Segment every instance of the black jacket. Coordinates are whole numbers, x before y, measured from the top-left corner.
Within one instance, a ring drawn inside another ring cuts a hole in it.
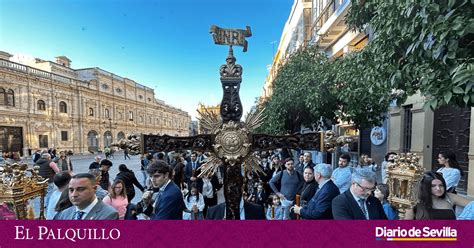
[[[119,172],[116,177],[115,180],[121,180],[124,182],[127,192],[135,191],[134,190],[134,185],[142,191],[144,191],[144,187],[139,183],[133,171],[127,171],[125,172]]]
[[[365,220],[364,214],[349,189],[347,191],[339,195],[333,199],[332,204],[332,210],[334,219],[339,220]],[[381,203],[378,199],[373,196],[369,196],[366,201],[366,205],[370,220],[382,219],[387,220],[383,207]]]
[[[266,219],[264,211],[263,206],[252,203],[244,202],[245,219],[248,220],[262,220]],[[209,208],[208,210],[206,219],[213,220],[222,220],[224,219],[225,207],[226,207],[225,202]]]

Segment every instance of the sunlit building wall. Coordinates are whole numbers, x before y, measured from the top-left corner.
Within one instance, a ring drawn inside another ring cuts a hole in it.
[[[0,52],[0,149],[11,151],[20,151],[27,155],[29,149],[54,147],[63,150],[70,150],[81,153],[100,150],[114,142],[132,133],[142,133],[165,134],[176,136],[188,136],[191,119],[187,112],[181,110],[168,105],[163,101],[155,98],[154,90],[129,79],[96,67],[80,69],[71,69],[71,60],[64,56],[57,57],[55,62],[40,59],[29,56],[13,56],[5,52]],[[7,99],[2,95],[2,91],[14,91],[14,99],[12,104],[1,99]],[[20,145],[22,150],[17,150]],[[15,131],[15,135],[10,134]]]

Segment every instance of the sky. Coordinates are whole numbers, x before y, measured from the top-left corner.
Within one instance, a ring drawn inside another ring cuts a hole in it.
[[[154,89],[156,98],[163,100],[168,104],[188,112],[194,120],[198,103],[209,105],[219,104],[222,99],[222,90],[219,78],[219,67],[224,64],[228,51],[228,46],[215,45],[209,32],[210,25],[216,25],[223,28],[236,28],[243,29],[247,26],[251,27],[252,37],[246,38],[249,44],[247,53],[242,53],[242,47],[233,47],[237,63],[243,66],[243,79],[240,90],[240,96],[245,113],[253,106],[257,97],[261,95],[263,85],[268,72],[267,68],[272,62],[273,56],[277,49],[283,28],[291,10],[292,0],[150,0],[0,0],[0,50],[13,54],[23,54],[47,60],[55,61],[56,56],[64,55],[71,59],[73,69],[97,67]]]

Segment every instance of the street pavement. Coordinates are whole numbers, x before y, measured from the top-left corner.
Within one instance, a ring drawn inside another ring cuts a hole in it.
[[[140,155],[131,156],[125,160],[122,152],[116,152],[113,157],[108,158],[113,164],[109,171],[110,179],[112,183],[116,176],[119,172],[118,168],[120,164],[125,164],[128,168],[134,172],[139,182],[145,187],[145,171],[140,170]],[[73,169],[75,174],[80,173],[87,173],[89,169],[89,165],[94,161],[95,156],[100,155],[104,160],[106,155],[102,154],[88,154],[86,155],[74,155],[70,157],[73,165]],[[139,189],[135,187],[136,194],[131,203],[136,203],[141,199],[142,193]]]
[[[128,168],[134,172],[137,179],[144,187],[145,183],[145,171],[140,170],[140,155],[131,156],[130,154],[130,159],[125,160],[122,152],[116,152],[113,157],[109,159],[113,164],[109,171],[110,179],[112,183],[116,176],[119,172],[118,168],[120,164],[126,164]],[[100,155],[104,160],[105,156],[104,154],[88,154],[84,155],[76,155],[70,156],[71,161],[73,166],[73,174],[83,173],[87,173],[89,170],[89,166],[94,160],[95,156]],[[29,203],[33,206],[33,210],[37,219],[39,217],[40,205],[39,197],[38,197]],[[136,194],[132,202],[133,203],[139,202],[143,194],[139,189],[135,187]],[[28,161],[29,166],[33,165],[31,157]]]

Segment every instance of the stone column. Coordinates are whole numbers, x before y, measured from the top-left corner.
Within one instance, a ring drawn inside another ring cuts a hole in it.
[[[468,156],[469,163],[468,168],[469,174],[468,172],[467,185],[467,194],[473,196],[474,194],[474,108],[471,108],[470,125],[469,147]]]

